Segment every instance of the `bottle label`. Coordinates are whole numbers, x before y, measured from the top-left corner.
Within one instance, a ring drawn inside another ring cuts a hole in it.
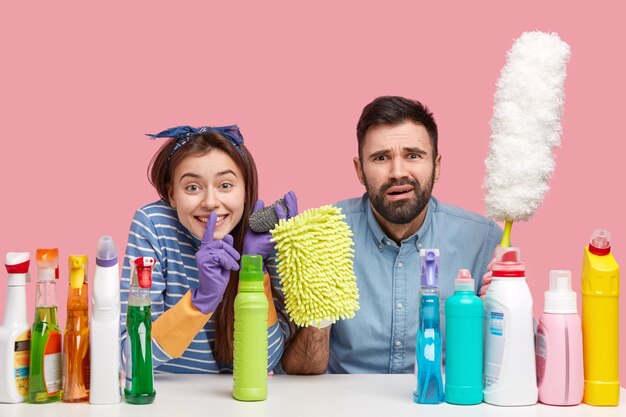
[[[497,383],[499,379],[502,364],[505,345],[505,317],[504,312],[493,308],[493,306],[488,306],[486,310],[485,332],[486,336],[485,345],[485,361],[484,382],[485,388],[489,387]]]
[[[14,378],[18,394],[23,397],[28,397],[29,379],[30,351],[30,330],[28,330],[17,337],[14,346]]]
[[[62,377],[62,366],[61,343],[62,337],[60,333],[55,331],[50,331],[49,336],[44,350],[43,371],[45,384],[48,395],[54,395],[61,389]]]
[[[536,365],[537,377],[537,383],[539,387],[541,386],[545,372],[546,361],[547,357],[548,341],[543,326],[538,326],[535,342]]]

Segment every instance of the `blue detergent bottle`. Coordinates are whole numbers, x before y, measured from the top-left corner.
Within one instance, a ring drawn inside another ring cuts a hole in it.
[[[472,405],[481,403],[483,399],[483,301],[475,295],[475,286],[469,270],[461,268],[455,281],[455,293],[446,300],[445,308],[446,322],[445,338],[446,342],[446,362],[445,399],[447,403],[462,405]]]
[[[441,367],[442,343],[440,325],[438,278],[439,266],[439,249],[420,249],[421,283],[419,303],[419,326],[416,337],[417,388],[413,395],[414,402],[421,404],[438,404],[444,402],[444,396]]]

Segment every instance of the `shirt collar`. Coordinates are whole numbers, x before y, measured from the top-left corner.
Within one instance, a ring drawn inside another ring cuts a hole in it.
[[[367,217],[367,222],[376,245],[378,246],[379,252],[383,250],[386,245],[395,245],[395,242],[385,234],[374,215],[370,200],[365,192],[364,197],[365,210]],[[432,214],[435,209],[437,202],[435,198],[432,195],[429,201],[427,211],[423,224],[421,226],[415,234],[403,240],[402,243],[409,242],[414,239],[418,243],[421,236],[424,236],[429,229],[432,222]]]

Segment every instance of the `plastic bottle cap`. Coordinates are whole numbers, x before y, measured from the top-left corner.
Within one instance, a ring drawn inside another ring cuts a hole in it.
[[[241,268],[239,276],[240,281],[247,281],[251,282],[254,281],[258,281],[262,282],[264,280],[263,265],[262,257],[259,255],[243,255],[241,261]]]
[[[596,255],[603,256],[609,254],[611,249],[611,236],[609,232],[603,229],[596,229],[592,234],[589,245],[589,251]]]
[[[8,286],[17,285],[25,285],[26,282],[30,282],[30,275],[28,271],[30,263],[30,256],[29,252],[7,252],[5,260],[5,266],[8,273]]]
[[[117,250],[113,240],[111,236],[105,236],[100,237],[97,248],[96,259],[96,265],[103,267],[108,267],[116,265],[118,263],[117,254]]]
[[[525,268],[521,260],[521,252],[519,248],[513,247],[498,247],[496,251],[496,261],[493,266],[492,271],[492,276],[500,278],[505,277],[516,278],[525,277]]]
[[[573,314],[577,313],[577,294],[572,290],[571,277],[571,271],[567,270],[550,270],[550,277],[549,290],[544,293],[544,313],[550,313]]]
[[[58,248],[50,248],[48,249],[37,249],[36,254],[36,259],[38,267],[38,281],[51,281],[58,278]]]
[[[7,252],[5,260],[5,265],[6,269],[9,274],[24,274],[28,273],[30,262],[30,256],[29,252]]]
[[[141,288],[150,288],[152,283],[152,269],[155,264],[155,259],[151,257],[139,257],[134,260],[137,275],[138,283]]]
[[[421,249],[420,252],[421,276],[421,287],[427,287],[434,288],[438,287],[439,258],[439,249]]]
[[[70,280],[70,287],[76,289],[80,289],[85,282],[87,282],[87,271],[88,257],[85,255],[70,255],[68,258],[68,265],[70,272],[69,276]]]
[[[455,280],[455,291],[474,291],[475,289],[474,281],[469,270],[465,269],[460,269],[457,276]]]

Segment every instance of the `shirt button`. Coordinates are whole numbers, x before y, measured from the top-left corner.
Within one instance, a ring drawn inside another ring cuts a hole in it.
[[[399,340],[396,340],[395,344],[398,348],[399,347],[402,345],[402,342]]]
[[[381,244],[378,245],[379,250],[382,250],[383,249],[383,245]]]
[[[401,261],[399,262],[398,262],[397,266],[400,268],[402,268],[404,265],[402,261]]]
[[[396,305],[397,310],[398,309],[402,309],[403,308],[403,304],[400,302],[399,301]]]

